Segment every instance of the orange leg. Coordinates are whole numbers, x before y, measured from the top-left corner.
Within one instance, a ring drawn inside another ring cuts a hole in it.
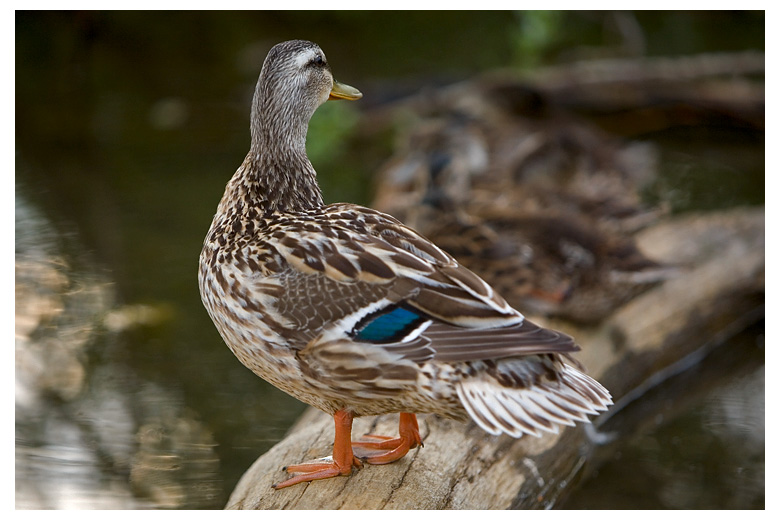
[[[352,443],[354,454],[362,460],[370,464],[386,464],[398,460],[407,454],[410,449],[423,445],[420,435],[416,416],[412,413],[401,413],[399,421],[399,437],[395,438],[375,435],[364,435],[361,440]]]
[[[345,410],[339,410],[334,414],[335,430],[335,438],[332,458],[328,458],[289,466],[284,469],[289,473],[298,473],[293,477],[272,487],[279,489],[303,482],[329,478],[341,475],[350,475],[353,466],[358,467],[362,466],[361,462],[353,455],[351,441],[351,434],[353,414]]]

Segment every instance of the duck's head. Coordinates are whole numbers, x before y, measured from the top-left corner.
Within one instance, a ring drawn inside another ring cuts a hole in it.
[[[262,68],[255,92],[252,109],[252,122],[253,142],[257,138],[276,141],[283,139],[304,140],[309,121],[315,110],[328,99],[338,99],[357,100],[363,95],[353,87],[334,81],[332,73],[323,51],[314,43],[302,40],[292,40],[275,45],[269,52]]]

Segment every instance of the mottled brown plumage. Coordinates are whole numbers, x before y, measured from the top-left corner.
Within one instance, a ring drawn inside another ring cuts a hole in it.
[[[392,462],[421,443],[414,413],[430,412],[457,419],[472,418],[488,431],[518,436],[553,431],[604,409],[611,401],[608,392],[592,379],[565,363],[565,356],[579,349],[570,337],[529,323],[485,282],[431,242],[389,215],[351,204],[323,204],[313,168],[305,153],[306,128],[313,111],[329,97],[358,98],[357,90],[335,83],[321,49],[311,42],[293,41],[274,46],[263,65],[252,105],[252,143],[247,157],[227,186],[203,245],[198,278],[203,302],[224,340],[244,366],[291,395],[334,416],[337,428],[333,459],[288,467],[288,472],[299,474],[278,487],[348,473],[355,464]],[[399,439],[349,439],[352,416],[401,412]]]
[[[636,173],[642,160],[651,164],[646,147],[625,145],[579,122],[550,114],[516,113],[505,99],[518,89],[495,89],[478,84],[450,100],[445,92],[417,110],[422,122],[410,130],[405,142],[381,170],[375,205],[413,227],[489,282],[512,306],[534,314],[553,315],[590,325],[603,319],[621,305],[676,272],[674,268],[651,261],[636,248],[632,235],[636,226],[658,214],[640,204],[641,176]]]

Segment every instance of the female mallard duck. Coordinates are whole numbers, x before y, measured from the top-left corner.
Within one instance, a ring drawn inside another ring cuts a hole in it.
[[[380,189],[372,206],[388,212],[413,227],[481,276],[513,306],[529,312],[557,316],[581,323],[596,323],[611,314],[616,308],[674,273],[673,267],[661,265],[644,256],[636,246],[631,231],[622,227],[646,212],[639,204],[629,205],[627,201],[638,200],[638,188],[632,187],[630,174],[610,152],[615,146],[607,139],[570,124],[572,134],[582,136],[583,143],[561,152],[555,142],[537,148],[556,150],[539,153],[547,159],[535,175],[520,175],[523,169],[494,149],[524,148],[524,141],[534,141],[528,129],[519,124],[498,123],[487,117],[476,117],[455,109],[440,109],[435,116],[425,119],[411,131],[406,143],[380,172]],[[586,153],[611,158],[577,160],[575,167],[563,168],[555,158],[561,156],[583,157]],[[605,186],[603,201],[581,192],[586,179],[593,180],[592,185]],[[536,131],[534,135],[546,143],[546,132]],[[592,143],[601,153],[590,152],[584,143]]]
[[[325,206],[304,146],[308,123],[316,108],[330,98],[360,99],[357,89],[334,82],[322,50],[310,41],[289,41],[272,47],[263,65],[252,104],[250,152],[227,186],[205,240],[200,260],[199,283],[204,305],[228,346],[244,365],[285,392],[335,417],[334,456],[286,467],[287,473],[298,474],[275,487],[349,474],[354,466],[389,463],[403,457],[410,449],[422,444],[415,413],[430,413],[461,420],[471,417],[487,432],[517,437],[558,431],[558,425],[571,425],[605,409],[611,402],[610,394],[596,381],[564,362],[578,348],[570,337],[528,322],[486,283],[438,247],[391,216],[346,202]],[[399,438],[368,436],[355,443],[350,438],[353,417],[400,412]]]

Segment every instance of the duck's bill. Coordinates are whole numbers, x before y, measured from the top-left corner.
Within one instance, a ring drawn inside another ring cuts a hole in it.
[[[356,100],[362,98],[362,93],[354,87],[341,83],[334,81],[333,87],[329,95],[330,100],[342,99],[349,100]]]

